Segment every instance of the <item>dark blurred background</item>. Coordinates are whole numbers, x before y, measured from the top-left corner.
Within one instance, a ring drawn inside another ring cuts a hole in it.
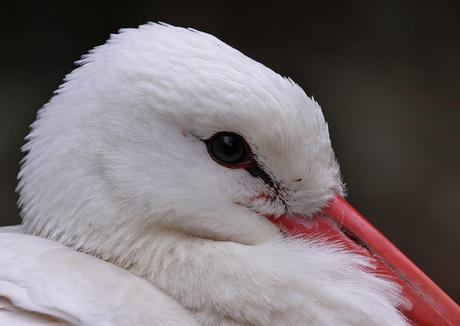
[[[160,21],[208,32],[279,73],[292,78],[321,104],[330,127],[331,137],[348,189],[348,200],[455,300],[460,302],[460,76],[460,2],[456,1],[281,1],[121,1],[27,1],[1,1],[0,8],[0,226],[20,223],[15,186],[22,154],[20,149],[38,110],[53,94],[65,75],[74,68],[73,62],[93,47],[104,43],[110,34],[123,27],[135,27],[148,21]]]

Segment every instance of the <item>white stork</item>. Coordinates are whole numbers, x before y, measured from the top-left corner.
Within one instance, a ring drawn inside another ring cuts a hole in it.
[[[190,325],[213,326],[248,325],[460,325],[460,308],[345,202],[339,167],[330,143],[327,125],[318,104],[290,79],[284,78],[207,33],[150,22],[136,29],[125,29],[86,55],[49,102],[39,112],[23,150],[28,152],[22,164],[18,188],[23,226],[0,228],[0,325]]]

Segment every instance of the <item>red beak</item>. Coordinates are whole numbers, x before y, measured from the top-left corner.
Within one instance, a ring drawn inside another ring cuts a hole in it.
[[[414,264],[374,227],[340,196],[336,195],[322,212],[314,216],[315,223],[292,216],[284,215],[276,219],[270,218],[282,231],[288,234],[305,235],[305,236],[323,234],[327,234],[327,241],[338,242],[353,252],[372,258],[377,262],[377,268],[370,272],[388,276],[402,287],[402,295],[411,301],[412,305],[411,310],[401,310],[414,325],[424,326],[449,325],[460,325],[460,307]]]

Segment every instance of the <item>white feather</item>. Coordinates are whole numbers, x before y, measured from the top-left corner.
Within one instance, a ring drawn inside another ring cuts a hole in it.
[[[330,143],[327,125],[318,104],[306,96],[300,87],[208,34],[167,25],[148,24],[135,29],[125,29],[82,59],[81,66],[71,73],[51,101],[40,110],[24,149],[28,152],[20,173],[19,193],[25,232],[65,244],[72,249],[28,235],[0,235],[2,247],[1,257],[10,256],[12,266],[18,270],[17,294],[37,286],[40,296],[15,298],[16,289],[3,292],[13,306],[26,311],[39,312],[76,324],[91,324],[96,317],[123,325],[125,317],[143,310],[150,291],[155,305],[162,295],[168,299],[141,318],[169,318],[171,310],[191,324],[187,311],[203,326],[236,325],[407,325],[397,308],[406,304],[397,285],[362,270],[373,263],[326,242],[282,238],[278,230],[263,214],[278,216],[286,212],[308,216],[322,209],[334,193],[343,193],[339,169]],[[218,164],[209,156],[204,140],[221,131],[236,132],[248,142],[262,167],[276,184],[276,190],[243,169],[230,169]],[[124,292],[130,293],[131,307],[122,307],[123,301],[109,302]],[[29,275],[22,270],[37,264],[47,273]],[[53,289],[62,289],[66,299],[62,301],[53,296]],[[88,293],[77,288],[79,279],[92,290]],[[81,262],[77,273],[68,264],[74,260]],[[2,265],[0,275],[17,275]],[[58,313],[51,313],[45,305],[49,299]],[[81,302],[82,306],[75,310],[69,303]],[[56,285],[39,277],[56,279]],[[120,291],[116,285],[121,283],[125,287]],[[143,288],[138,297],[133,293]],[[50,260],[54,267],[47,267]]]
[[[86,254],[80,253],[56,242],[29,235],[6,232],[2,232],[0,239],[0,256],[2,260],[0,287],[0,325],[27,325],[31,324],[48,325],[64,324],[81,325],[191,325],[198,325],[189,313],[170,297],[149,283],[123,269]]]

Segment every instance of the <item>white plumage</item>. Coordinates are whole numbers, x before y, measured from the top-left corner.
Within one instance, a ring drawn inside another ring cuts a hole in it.
[[[407,321],[396,308],[407,304],[396,285],[363,270],[371,261],[321,240],[284,238],[277,227],[265,217],[288,213],[307,217],[321,210],[336,193],[342,194],[340,174],[329,139],[328,130],[319,106],[294,83],[247,57],[210,35],[192,30],[151,23],[135,29],[125,29],[83,58],[54,96],[39,112],[24,149],[28,152],[21,169],[19,188],[24,229],[4,229],[0,236],[0,321],[9,319],[9,325],[57,321],[74,325],[405,325]],[[248,143],[257,162],[258,173],[219,164],[209,153],[208,140],[220,132],[236,133]]]

